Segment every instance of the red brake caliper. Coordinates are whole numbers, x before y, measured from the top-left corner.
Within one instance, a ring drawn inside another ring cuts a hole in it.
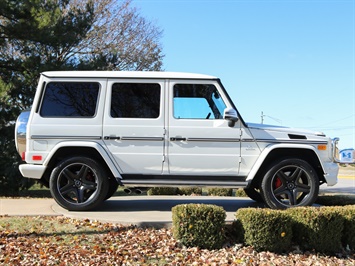
[[[274,182],[275,189],[280,187],[282,184],[282,182],[280,178],[276,177],[275,184]]]

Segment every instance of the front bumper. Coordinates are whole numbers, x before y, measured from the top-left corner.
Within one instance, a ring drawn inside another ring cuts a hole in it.
[[[330,163],[325,163],[323,164],[325,173],[324,172],[324,177],[328,186],[332,186],[338,183],[338,176],[339,168],[338,164],[333,162],[328,162]]]

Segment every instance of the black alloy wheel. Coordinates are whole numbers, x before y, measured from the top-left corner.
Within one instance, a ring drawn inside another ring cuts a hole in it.
[[[261,188],[265,202],[270,208],[277,209],[284,209],[292,207],[312,205],[318,196],[319,188],[319,179],[313,168],[305,161],[300,159],[284,159],[274,164],[269,170],[264,177],[261,184]]]
[[[59,205],[68,210],[73,211],[83,211],[90,210],[96,207],[105,200],[108,193],[108,189],[109,181],[105,170],[95,161],[87,157],[72,157],[62,161],[54,168],[50,177],[50,190],[53,197]]]

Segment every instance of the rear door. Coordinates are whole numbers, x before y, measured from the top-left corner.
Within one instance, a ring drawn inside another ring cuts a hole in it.
[[[161,80],[142,79],[138,81],[129,79],[119,80],[114,79],[108,80],[107,91],[108,94],[105,109],[103,132],[104,140],[107,147],[113,156],[123,175],[128,174],[161,174],[163,165],[164,137],[165,132],[164,123],[164,88],[165,82]]]

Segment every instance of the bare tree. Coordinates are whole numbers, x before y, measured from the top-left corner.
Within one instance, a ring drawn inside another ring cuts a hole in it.
[[[134,8],[130,0],[121,1],[117,0],[0,0],[0,151],[0,194],[15,193],[21,187],[25,188],[31,185],[27,178],[25,183],[18,170],[19,158],[14,145],[14,122],[20,111],[31,107],[39,75],[42,71],[59,70],[161,70],[163,56],[160,41],[162,31],[139,14],[138,9]]]
[[[160,70],[162,66],[162,61],[163,57],[161,45],[159,41],[163,32],[149,21],[140,15],[137,8],[131,6],[132,0],[121,1],[115,0],[102,0],[93,2],[94,6],[94,23],[83,40],[65,55],[70,57],[74,54],[78,58],[85,63],[94,61],[98,68],[110,70]],[[91,0],[71,0],[68,9],[72,10],[75,8],[85,9],[87,5],[91,3]]]

